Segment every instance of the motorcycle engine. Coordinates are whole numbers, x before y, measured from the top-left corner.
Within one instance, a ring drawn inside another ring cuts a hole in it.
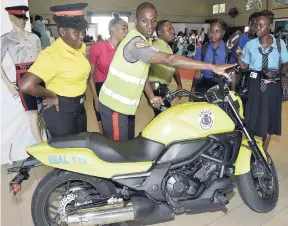
[[[169,196],[175,200],[183,200],[195,197],[199,189],[202,189],[206,187],[214,180],[218,178],[220,167],[213,162],[202,158],[196,162],[191,165],[185,167],[178,170],[173,171],[167,176],[166,181],[166,186],[165,184],[166,191],[169,195]]]

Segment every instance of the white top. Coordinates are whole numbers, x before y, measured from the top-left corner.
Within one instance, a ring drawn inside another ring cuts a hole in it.
[[[205,32],[203,31],[201,31],[199,39],[200,42],[203,42],[205,37]]]
[[[30,32],[25,31],[24,37],[13,29],[12,31],[1,36],[1,60],[4,56],[8,52],[14,64],[17,64],[30,62],[34,62],[42,49],[41,44],[41,42],[37,35],[34,34]]]

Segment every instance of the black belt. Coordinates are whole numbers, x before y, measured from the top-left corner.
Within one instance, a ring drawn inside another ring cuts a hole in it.
[[[256,71],[252,70],[251,72],[257,73],[257,74],[261,76],[261,80],[262,79],[275,82],[280,82],[281,81],[281,77],[279,76],[280,77],[271,78],[267,77],[264,71]]]
[[[82,95],[75,97],[70,97],[58,96],[59,102],[65,103],[76,104],[83,104],[85,100],[85,94],[82,94]]]

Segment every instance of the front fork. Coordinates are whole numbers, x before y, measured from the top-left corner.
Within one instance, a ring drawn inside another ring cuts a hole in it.
[[[254,137],[251,136],[248,131],[244,124],[242,119],[235,107],[229,95],[228,94],[225,98],[225,101],[228,102],[240,125],[248,141],[249,147],[249,148],[255,157],[257,161],[261,164],[263,164],[265,170],[270,177],[272,174],[272,170],[269,165],[265,157],[260,150]],[[265,150],[264,151],[265,153]]]

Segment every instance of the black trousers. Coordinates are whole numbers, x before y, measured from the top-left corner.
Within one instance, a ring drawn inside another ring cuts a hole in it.
[[[103,82],[96,82],[95,84],[97,96],[99,97],[99,94],[103,84],[105,83]],[[100,114],[96,109],[94,100],[93,99],[93,104],[96,115],[97,121],[103,121],[101,120],[101,116]]]
[[[114,111],[99,102],[99,112],[101,116],[103,128],[103,135],[111,139],[116,140],[130,140],[134,138],[135,136],[135,115],[125,115]]]
[[[57,113],[55,106],[53,106],[45,110],[42,103],[42,108],[44,120],[47,128],[52,137],[62,136],[66,135],[75,134],[87,131],[87,122],[86,111],[84,107],[84,101],[85,95],[80,96],[71,98],[72,97],[66,97],[58,96],[59,100],[59,110]]]

